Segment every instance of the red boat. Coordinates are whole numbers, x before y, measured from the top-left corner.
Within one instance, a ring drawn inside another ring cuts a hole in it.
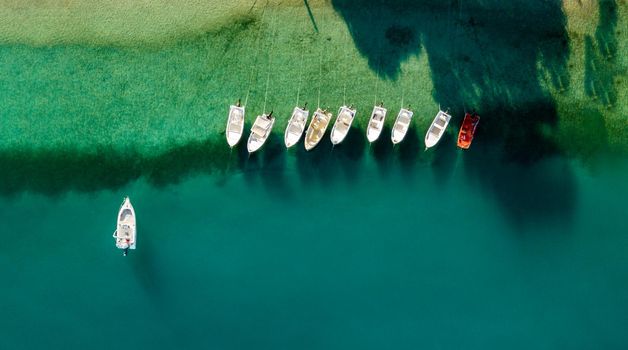
[[[480,118],[476,113],[472,114],[466,113],[458,137],[457,146],[463,149],[468,149],[470,146],[474,136],[475,131],[480,120]]]

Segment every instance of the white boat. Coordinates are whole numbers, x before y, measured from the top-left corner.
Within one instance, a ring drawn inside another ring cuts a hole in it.
[[[293,146],[298,143],[304,132],[307,122],[309,112],[304,106],[303,108],[295,107],[292,114],[285,131],[284,139],[286,147],[289,148]]]
[[[117,228],[113,235],[116,241],[116,247],[123,250],[123,255],[126,256],[128,252],[128,249],[136,249],[136,221],[135,212],[129,198],[125,197],[123,202],[119,210],[117,220]]]
[[[413,116],[413,112],[408,109],[402,108],[399,113],[392,128],[391,137],[393,144],[397,144],[402,141],[405,137],[410,125]]]
[[[261,148],[269,136],[275,121],[275,118],[273,117],[272,112],[269,114],[258,115],[251,129],[247,144],[247,148],[249,153],[253,153]]]
[[[425,143],[426,149],[430,148],[436,145],[443,135],[446,129],[451,118],[451,116],[445,112],[440,109],[428,130],[425,137]]]
[[[387,110],[381,106],[375,106],[373,110],[368,124],[367,131],[367,138],[369,142],[373,142],[378,139],[383,129]]]
[[[333,126],[330,137],[332,144],[336,145],[343,141],[346,137],[350,129],[356,113],[356,110],[346,106],[342,106],[339,110],[337,118]]]
[[[245,109],[238,104],[236,105],[231,105],[230,107],[226,130],[226,135],[227,141],[230,147],[234,147],[240,140],[243,134],[244,124]]]
[[[332,118],[332,114],[324,110],[318,108],[314,114],[312,119],[306,132],[305,141],[304,140],[305,149],[308,151],[314,148],[320,141],[323,137],[330,122]]]

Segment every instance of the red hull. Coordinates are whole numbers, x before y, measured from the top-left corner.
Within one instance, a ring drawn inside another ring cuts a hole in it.
[[[466,113],[458,136],[457,146],[463,149],[468,149],[472,142],[476,128],[479,123],[480,117],[476,114],[472,114]]]

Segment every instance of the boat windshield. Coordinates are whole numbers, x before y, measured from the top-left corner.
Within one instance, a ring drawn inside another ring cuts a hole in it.
[[[232,119],[234,122],[239,121],[241,120],[242,116],[242,114],[240,110],[236,109],[235,108],[232,112]]]
[[[289,128],[289,133],[291,133],[298,134],[302,132],[302,127],[299,125],[295,124],[291,124]]]
[[[256,135],[254,136],[263,137],[265,133],[265,129],[257,125],[255,125],[254,124],[252,132]]]
[[[124,208],[120,214],[120,221],[125,221],[131,217],[132,217],[132,212],[130,209],[126,208],[125,209]]]

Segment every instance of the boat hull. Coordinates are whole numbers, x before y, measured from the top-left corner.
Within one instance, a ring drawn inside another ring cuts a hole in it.
[[[292,114],[285,131],[284,137],[284,141],[287,148],[289,148],[293,146],[299,142],[305,130],[307,123],[309,112],[308,110],[297,107],[295,107]]]
[[[399,113],[395,121],[391,134],[391,139],[393,144],[397,144],[401,142],[405,137],[410,127],[411,119],[412,121],[413,112],[408,109],[402,108]]]
[[[350,108],[346,106],[342,106],[339,110],[337,118],[332,129],[330,137],[332,144],[336,145],[342,142],[347,136],[352,124],[355,117],[356,110]]]
[[[324,136],[324,135],[332,117],[331,113],[324,111],[319,108],[314,114],[307,129],[304,144],[306,151],[310,151],[318,145]]]
[[[252,127],[247,144],[247,149],[249,153],[253,153],[259,150],[265,143],[269,136],[275,121],[274,117],[264,114],[262,114],[256,118],[255,122]]]
[[[239,143],[243,134],[244,126],[244,121],[245,111],[244,107],[232,105],[230,108],[225,135],[229,146],[233,147]]]
[[[129,197],[126,196],[119,210],[117,220],[117,227],[113,236],[116,241],[116,247],[123,250],[132,249],[132,250],[136,249],[137,237],[137,229],[135,213],[134,209],[130,201]]]
[[[367,129],[367,140],[372,143],[378,139],[382,132],[384,127],[384,124],[387,112],[387,109],[380,106],[375,106],[370,117]]]
[[[475,132],[480,120],[480,116],[476,114],[472,114],[466,113],[462,124],[459,133],[458,137],[457,146],[462,149],[469,149],[473,140]]]
[[[426,149],[433,147],[438,143],[444,134],[447,127],[452,116],[441,110],[437,114],[427,132],[425,138],[425,143]]]

